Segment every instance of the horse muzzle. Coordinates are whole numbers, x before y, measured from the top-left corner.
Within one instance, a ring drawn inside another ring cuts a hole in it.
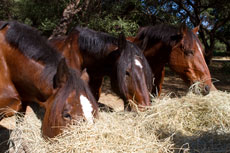
[[[208,85],[204,85],[203,91],[203,95],[205,95],[209,94],[211,87]]]

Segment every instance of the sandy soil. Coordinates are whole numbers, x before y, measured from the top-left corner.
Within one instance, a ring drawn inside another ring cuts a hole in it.
[[[177,75],[167,68],[166,69],[166,76],[164,81],[162,97],[163,96],[168,94],[172,94],[174,96],[181,96],[185,95],[188,90],[188,88],[183,82]],[[222,61],[218,59],[214,61],[210,67],[210,71],[212,76],[214,80],[220,80],[214,83],[217,89],[230,92],[230,70],[227,71],[222,69],[224,63],[229,62],[228,60],[224,60]],[[123,110],[123,101],[115,94],[110,90],[109,79],[105,79],[104,85],[103,85],[101,97],[99,100],[100,102],[105,103],[109,106],[113,108],[117,111]],[[12,117],[11,118],[7,118],[0,121],[0,153],[1,153],[5,152],[8,148],[8,143],[9,135],[12,129],[14,128],[15,124],[15,119],[16,118]]]

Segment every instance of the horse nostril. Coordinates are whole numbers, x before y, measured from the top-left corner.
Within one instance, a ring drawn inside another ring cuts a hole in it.
[[[63,116],[64,119],[68,121],[71,121],[72,119],[71,115],[68,113],[64,113]]]
[[[210,89],[211,88],[207,85],[205,85],[204,90],[205,92],[209,93]]]

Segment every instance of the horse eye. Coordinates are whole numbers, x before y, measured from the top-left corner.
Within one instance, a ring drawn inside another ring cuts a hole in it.
[[[69,122],[72,118],[70,114],[69,113],[65,113],[64,112],[63,117],[65,120],[69,120]]]
[[[130,74],[127,70],[126,72],[126,75],[129,76],[130,76]]]
[[[195,53],[191,50],[187,50],[184,52],[186,56],[193,56],[194,54]]]

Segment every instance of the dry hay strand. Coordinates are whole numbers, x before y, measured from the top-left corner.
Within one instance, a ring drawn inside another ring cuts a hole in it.
[[[206,79],[202,81],[198,81],[192,84],[189,88],[189,92],[192,92],[196,94],[205,94],[207,93],[204,93],[203,89],[205,84],[205,81],[211,80],[212,83],[219,82],[219,80],[215,78],[209,78],[211,79]]]
[[[158,125],[156,130],[158,130],[161,138],[163,138],[174,133],[173,140],[175,146],[175,150],[182,149],[183,151],[196,152],[219,152],[221,149],[223,153],[224,152],[230,151],[230,138],[228,137],[230,134],[230,93],[218,91],[214,91],[209,94],[205,96],[189,93],[185,96],[180,98],[169,98],[169,96],[162,99],[154,99],[153,110],[152,116],[154,116],[154,124]],[[149,125],[154,125],[151,123],[146,123]]]
[[[153,98],[153,106],[144,112],[132,113],[134,112],[116,112],[110,113],[104,112],[100,112],[100,118],[93,124],[81,123],[78,125],[71,125],[63,131],[63,133],[52,139],[46,140],[41,137],[41,122],[35,116],[31,115],[26,116],[24,122],[19,124],[11,134],[10,141],[15,142],[15,146],[11,148],[15,151],[21,146],[28,152],[42,153],[47,152],[107,152],[182,152],[220,152],[226,152],[230,151],[230,94],[225,92],[217,92],[211,92],[208,96],[195,95],[190,93],[186,96],[179,98],[174,98],[164,97],[163,99]]]
[[[52,139],[45,140],[41,137],[41,133],[40,129],[41,125],[41,122],[31,115],[26,117],[24,123],[18,125],[17,127],[11,134],[10,140],[16,145],[12,148],[12,152],[15,152],[19,150],[26,150],[26,152],[34,152],[38,153],[51,152],[59,152],[61,153],[72,152],[136,152],[144,151],[151,152],[169,152],[172,145],[170,142],[171,137],[160,140],[156,137],[158,136],[154,133],[147,133],[142,125],[144,123],[135,121],[134,120],[138,118],[141,119],[142,117],[135,113],[122,113],[116,112],[112,113],[100,112],[100,119],[95,122],[95,124],[80,123],[79,125],[71,125],[64,130],[62,134]]]

